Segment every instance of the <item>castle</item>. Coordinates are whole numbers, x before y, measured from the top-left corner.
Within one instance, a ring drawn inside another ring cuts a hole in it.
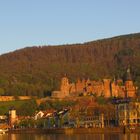
[[[66,76],[63,77],[61,81],[60,91],[54,91],[52,95],[53,97],[62,98],[63,98],[71,96],[78,96],[81,94],[86,95],[103,96],[106,98],[113,97],[135,97],[137,92],[138,87],[135,86],[131,77],[130,70],[129,68],[127,71],[127,74],[125,82],[124,83],[122,79],[114,80],[108,79],[104,79],[100,81],[96,81],[88,79],[81,79],[83,80],[78,79],[76,83],[70,83],[68,77]]]

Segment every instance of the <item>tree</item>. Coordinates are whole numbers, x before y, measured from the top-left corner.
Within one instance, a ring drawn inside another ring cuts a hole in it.
[[[0,96],[4,95],[5,93],[4,89],[2,88],[0,88]]]
[[[17,113],[23,116],[32,116],[35,112],[37,109],[37,105],[35,100],[31,100],[30,102],[26,102],[20,106],[17,110]]]

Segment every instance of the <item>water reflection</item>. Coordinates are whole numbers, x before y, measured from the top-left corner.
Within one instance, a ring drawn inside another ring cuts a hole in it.
[[[82,135],[78,134],[72,135],[54,134],[50,135],[51,134],[46,135],[48,134],[7,134],[3,135],[0,135],[0,140],[140,140],[140,134],[80,134]]]

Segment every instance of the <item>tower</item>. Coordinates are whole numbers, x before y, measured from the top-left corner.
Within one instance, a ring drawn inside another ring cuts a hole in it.
[[[111,84],[111,93],[113,97],[118,97],[118,84],[117,86],[116,81],[113,81]]]
[[[111,97],[111,80],[109,79],[103,79],[104,85],[104,96],[107,98]]]
[[[132,77],[131,72],[129,67],[126,72],[126,81],[132,81]]]
[[[9,124],[12,128],[13,126],[17,120],[16,110],[13,108],[12,107],[9,111]]]
[[[130,70],[130,68],[128,68],[127,71],[126,75],[125,88],[125,92],[127,97],[135,97],[136,95],[136,93],[137,87],[135,87],[133,82]]]
[[[70,88],[69,79],[65,76],[64,76],[61,81],[61,87],[60,88],[62,96],[63,97],[69,96],[69,92]]]

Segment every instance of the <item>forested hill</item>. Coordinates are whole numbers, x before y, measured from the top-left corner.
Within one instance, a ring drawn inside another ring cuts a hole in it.
[[[39,46],[29,47],[6,54],[0,56],[0,94],[11,95],[37,95],[42,96],[52,90],[57,88],[59,84],[61,77],[65,74],[67,74],[69,78],[73,81],[77,79],[82,77],[94,79],[100,79],[106,77],[114,78],[114,76],[119,77],[123,77],[126,70],[129,65],[131,68],[134,80],[135,80],[136,84],[140,84],[140,33],[132,34],[106,39],[89,42],[81,44],[64,45],[56,46]]]

